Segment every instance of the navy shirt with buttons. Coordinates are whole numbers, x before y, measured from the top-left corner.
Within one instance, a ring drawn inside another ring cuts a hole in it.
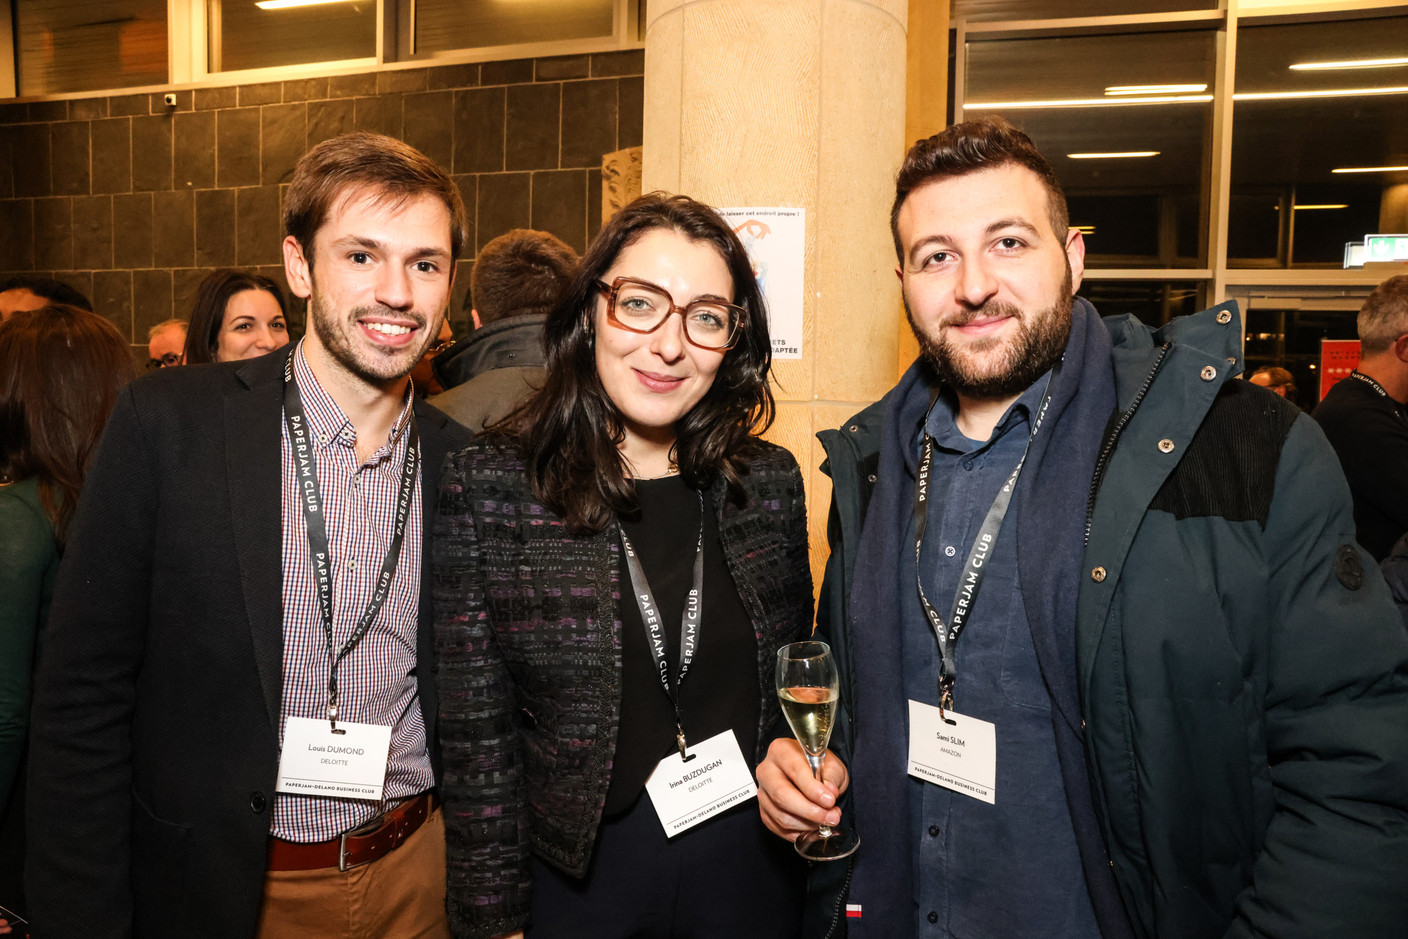
[[[996,724],[997,758],[995,806],[911,777],[908,781],[916,890],[916,936],[933,939],[1040,935],[1049,939],[1098,939],[1099,934],[1086,890],[1056,754],[1049,695],[1045,689],[1021,596],[1013,534],[1018,507],[1015,496],[987,564],[987,574],[956,651],[955,711]],[[935,403],[923,428],[936,440],[926,536],[920,563],[926,595],[941,616],[949,616],[966,556],[996,495],[1021,458],[1029,438],[1031,420],[1048,385],[1049,373],[1019,398],[1000,419],[989,441],[971,441],[956,426],[956,400],[945,392]],[[906,697],[936,706],[940,658],[935,637],[919,603],[913,546],[916,528],[910,498],[898,586],[903,617],[903,684]],[[909,474],[916,475],[923,430],[908,453]]]

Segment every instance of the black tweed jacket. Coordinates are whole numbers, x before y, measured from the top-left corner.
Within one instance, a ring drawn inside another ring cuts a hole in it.
[[[594,537],[574,537],[564,521],[533,498],[519,457],[489,442],[477,441],[445,462],[432,550],[448,856],[448,901],[452,930],[462,939],[498,936],[523,925],[530,893],[529,852],[577,877],[585,873],[605,802],[618,729],[622,662],[618,532],[615,524]],[[714,484],[720,536],[728,567],[754,626],[758,651],[756,680],[760,701],[759,758],[780,715],[773,688],[775,649],[811,631],[812,599],[802,478],[790,452],[765,443],[743,480],[746,498],[742,507],[725,497],[721,478]]]

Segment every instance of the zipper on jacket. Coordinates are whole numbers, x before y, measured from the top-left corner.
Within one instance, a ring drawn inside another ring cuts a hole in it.
[[[850,857],[847,861],[847,871],[845,879],[838,895],[838,899],[834,909],[832,922],[823,939],[833,939],[841,919],[846,900],[848,899],[849,885],[852,880],[854,859]]]
[[[1166,342],[1159,347],[1156,359],[1148,375],[1133,399],[1128,409],[1123,412],[1101,446],[1091,484],[1087,507],[1083,544],[1088,545],[1091,530],[1096,499],[1105,472],[1119,437],[1134,415],[1159,372],[1171,347],[1171,343]]]

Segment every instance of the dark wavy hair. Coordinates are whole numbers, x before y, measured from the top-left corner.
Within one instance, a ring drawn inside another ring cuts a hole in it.
[[[136,375],[131,345],[106,318],[74,306],[54,304],[35,310],[14,313],[0,324],[0,474],[14,482],[36,477],[41,506],[53,526],[57,542],[61,547],[89,464],[120,389]]]
[[[765,305],[745,250],[728,224],[711,208],[685,196],[655,192],[639,198],[612,216],[587,250],[561,299],[546,321],[544,335],[547,369],[546,383],[527,403],[487,433],[511,438],[525,459],[528,480],[536,497],[582,534],[598,533],[616,516],[634,516],[639,508],[619,447],[626,438],[621,414],[604,389],[597,370],[595,352],[597,284],[624,250],[649,231],[667,229],[716,248],[733,280],[733,303],[747,311],[737,342],[725,355],[712,385],[698,403],[678,421],[672,458],[689,484],[704,488],[719,474],[726,479],[732,498],[742,500],[741,477],[757,447],[756,437],[771,424],[776,406],[767,380],[772,356]]]
[[[269,278],[250,271],[234,269],[221,269],[213,272],[201,282],[189,322],[184,353],[184,364],[196,364],[214,362],[218,348],[218,339],[229,300],[235,295],[247,290],[260,290],[271,294],[276,300],[282,313],[287,321],[287,307],[284,295],[277,283]]]
[[[954,124],[934,136],[917,141],[909,150],[897,174],[895,196],[890,215],[891,230],[898,261],[904,263],[903,251],[898,228],[898,218],[904,203],[915,189],[932,182],[1008,165],[1022,166],[1034,173],[1047,191],[1049,220],[1058,239],[1064,239],[1068,229],[1068,208],[1063,189],[1054,171],[1027,134],[1001,116],[989,116],[976,121]]]

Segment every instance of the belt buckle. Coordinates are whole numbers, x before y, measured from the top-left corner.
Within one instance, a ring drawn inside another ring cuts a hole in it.
[[[339,836],[339,849],[338,868],[339,872],[346,872],[350,869],[347,863],[347,843],[348,833],[345,832]]]
[[[338,871],[344,873],[353,868],[370,863],[370,859],[354,864],[348,865],[348,850],[347,846],[349,836],[365,836],[380,830],[385,821],[383,816],[375,820],[382,823],[368,832],[364,832],[359,835],[356,829],[342,833],[339,837],[339,847]]]

